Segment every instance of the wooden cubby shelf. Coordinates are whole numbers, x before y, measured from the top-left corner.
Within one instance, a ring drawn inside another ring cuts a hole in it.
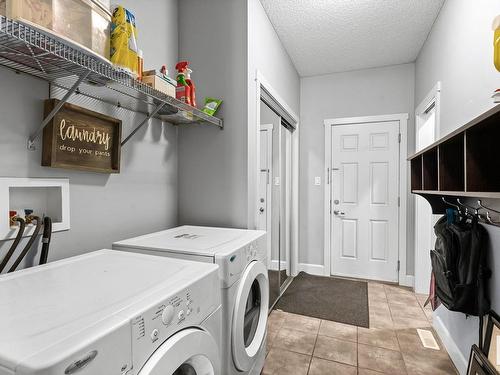
[[[455,197],[500,199],[500,157],[496,154],[500,152],[500,104],[419,152],[409,157],[411,168],[411,187],[412,193],[420,195],[427,199],[431,205],[434,213],[443,213],[446,208],[442,201],[442,197],[450,198]]]
[[[422,155],[423,183],[423,190],[438,190],[438,155],[438,148],[433,148],[426,153]]]

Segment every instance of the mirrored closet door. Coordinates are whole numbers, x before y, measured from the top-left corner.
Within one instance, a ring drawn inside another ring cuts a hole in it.
[[[270,295],[269,305],[272,307],[291,280],[290,265],[291,231],[291,134],[293,128],[278,114],[265,103],[261,101],[260,159],[259,220],[259,228],[268,231],[268,260]]]

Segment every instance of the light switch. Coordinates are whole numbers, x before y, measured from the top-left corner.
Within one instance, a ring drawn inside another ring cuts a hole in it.
[[[321,185],[321,178],[320,176],[316,176],[314,180],[314,184],[318,186]]]

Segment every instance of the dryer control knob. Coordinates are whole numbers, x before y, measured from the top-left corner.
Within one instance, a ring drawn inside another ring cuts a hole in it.
[[[185,318],[185,314],[184,310],[181,310],[178,314],[178,320],[180,321],[184,319]]]
[[[151,339],[154,343],[158,338],[159,336],[159,331],[158,329],[154,329],[151,334]]]
[[[164,310],[162,314],[162,320],[163,324],[168,325],[171,323],[175,315],[175,310],[173,306],[171,305],[167,305]]]

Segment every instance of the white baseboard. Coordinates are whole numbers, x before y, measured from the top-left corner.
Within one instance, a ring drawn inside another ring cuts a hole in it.
[[[399,285],[413,288],[414,286],[414,276],[412,275],[402,275],[400,276]]]
[[[440,338],[448,353],[456,368],[458,369],[459,373],[465,375],[467,370],[468,365],[468,361],[463,355],[440,318],[434,314],[433,317],[433,326],[436,332]]]
[[[279,261],[277,260],[271,260],[269,263],[269,267],[268,265],[269,270],[276,270],[274,271],[282,270],[286,270],[287,268],[287,262],[285,261],[281,261],[280,263],[280,267],[278,267],[279,263]]]
[[[297,268],[298,272],[302,272],[301,271],[305,272],[309,274],[320,276],[325,276],[324,271],[325,273],[325,267],[322,265],[311,264],[303,263],[298,263],[298,267]]]

